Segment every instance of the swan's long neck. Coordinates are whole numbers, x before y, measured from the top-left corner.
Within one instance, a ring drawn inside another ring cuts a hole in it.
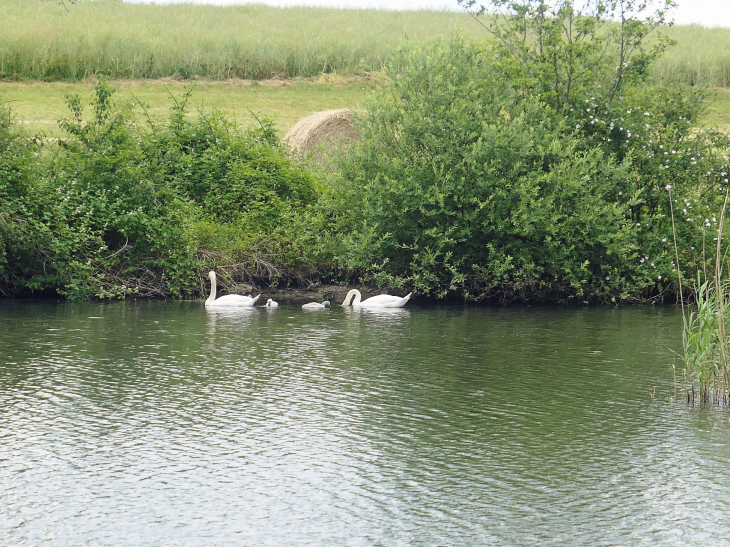
[[[361,293],[357,289],[353,289],[349,291],[343,304],[347,306],[351,305],[354,306],[358,305],[361,301]],[[354,300],[352,298],[354,294]]]
[[[210,276],[211,284],[211,291],[209,296],[207,300],[207,302],[212,302],[216,299],[217,293],[217,287],[216,278],[215,274],[214,274]]]

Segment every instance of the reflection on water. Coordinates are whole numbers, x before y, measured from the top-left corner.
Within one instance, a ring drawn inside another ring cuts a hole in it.
[[[377,310],[335,307],[313,314],[285,304],[276,309],[206,310],[201,303],[83,304],[0,303],[0,535],[3,545],[484,545],[582,545],[719,543],[730,537],[728,489],[730,485],[728,413],[672,403],[671,348],[677,348],[681,318],[675,309],[496,309],[448,307]]]
[[[404,308],[372,308],[350,307],[343,307],[344,313],[349,315],[377,319],[400,321],[406,320],[410,317],[411,311]]]

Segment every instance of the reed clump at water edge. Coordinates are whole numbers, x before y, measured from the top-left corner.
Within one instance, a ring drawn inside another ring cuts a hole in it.
[[[680,273],[679,279],[683,321],[683,353],[684,367],[682,371],[682,386],[689,404],[711,404],[725,406],[730,406],[730,345],[726,324],[726,317],[730,316],[730,280],[723,279],[723,261],[722,236],[725,215],[729,193],[726,193],[717,230],[714,272],[698,271],[692,293],[695,303],[693,309],[687,305],[682,295],[682,281]],[[674,212],[672,208],[672,223],[675,236],[675,252],[679,272],[679,255],[676,243],[676,230],[674,230]]]

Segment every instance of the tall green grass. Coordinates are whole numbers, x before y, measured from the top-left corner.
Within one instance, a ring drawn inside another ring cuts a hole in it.
[[[69,13],[55,1],[4,0],[0,20],[0,79],[80,80],[101,72],[116,78],[194,77],[219,80],[235,78],[249,79],[307,77],[334,72],[357,75],[379,70],[391,54],[391,48],[405,38],[423,41],[461,29],[475,38],[483,37],[484,33],[467,15],[451,12],[397,12],[378,10],[352,10],[296,7],[283,9],[259,5],[219,6],[180,4],[162,6],[124,3],[110,0],[89,1],[70,6]]]
[[[730,28],[708,28],[697,25],[688,25],[684,26],[675,26],[665,29],[664,33],[678,42],[677,46],[668,48],[664,55],[659,59],[654,68],[655,77],[665,80],[676,80],[693,85],[707,85],[711,87],[730,87]]]
[[[69,7],[69,12],[55,0],[3,0],[0,10],[0,80],[78,81],[100,73],[116,78],[147,79],[170,77],[222,80],[237,78],[252,79],[310,77],[325,73],[361,75],[380,70],[384,62],[391,60],[394,47],[405,38],[420,43],[459,31],[467,39],[481,40],[487,38],[485,30],[466,13],[443,11],[387,11],[299,7],[279,8],[256,5],[221,6],[182,4],[164,5],[123,3],[117,0],[88,0]],[[718,87],[730,87],[730,29],[709,29],[695,25],[666,28],[665,32],[680,44],[668,50],[655,67],[655,77]]]

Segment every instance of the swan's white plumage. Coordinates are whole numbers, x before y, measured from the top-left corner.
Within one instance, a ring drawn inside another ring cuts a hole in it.
[[[323,303],[312,302],[305,304],[301,307],[304,309],[322,309],[327,308],[330,306],[330,302],[328,301],[321,302]]]
[[[361,301],[361,293],[356,289],[352,289],[347,294],[342,304],[344,306],[352,305],[354,307],[392,308],[397,308],[404,307],[410,298],[412,293],[410,293],[404,297],[400,297],[383,294],[371,297],[365,300]]]
[[[270,308],[274,308],[278,307],[278,303],[273,300],[270,298],[266,301],[265,307]]]
[[[253,297],[233,294],[216,298],[217,292],[217,288],[216,275],[214,271],[210,271],[208,275],[211,281],[211,293],[205,303],[205,307],[248,307],[253,306],[258,299],[260,295]]]

